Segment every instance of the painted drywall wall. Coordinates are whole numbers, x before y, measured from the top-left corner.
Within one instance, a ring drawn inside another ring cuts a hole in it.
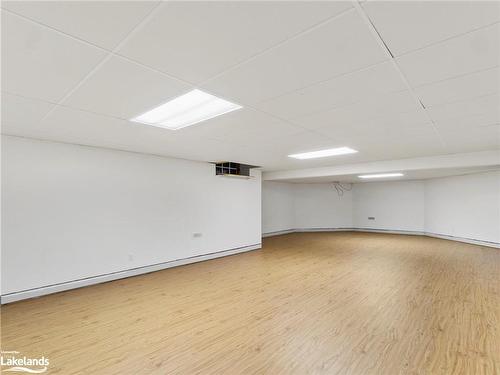
[[[426,203],[425,218],[426,232],[491,242],[500,243],[500,172],[485,173],[434,179],[426,181],[425,197]]]
[[[343,195],[339,196],[332,184],[305,184],[301,183],[294,186],[295,226],[299,229],[343,228],[347,228],[352,227],[352,195],[351,191],[345,191]]]
[[[294,188],[293,184],[268,181],[263,181],[262,186],[262,232],[266,234],[290,230],[295,228],[295,222],[294,218],[295,214],[294,197]]]
[[[425,230],[424,218],[425,206],[425,185],[424,181],[391,181],[389,182],[377,182],[359,183],[353,185],[353,224],[354,228],[369,229],[394,230],[402,231],[421,232]],[[375,219],[368,219],[371,217]]]
[[[179,259],[257,244],[261,243],[261,182],[260,171],[253,171],[254,178],[247,180],[215,176],[213,166],[209,164],[127,152],[4,136],[2,144],[2,294],[10,293]]]
[[[262,232],[266,234],[298,228],[307,230],[333,228],[348,228],[352,226],[352,196],[350,191],[346,191],[343,196],[339,196],[332,184],[302,184],[264,181],[262,191],[262,219],[263,227]]]
[[[342,197],[338,197],[331,184],[296,184],[265,181],[263,186],[273,186],[273,188],[263,188],[263,205],[264,224],[263,233],[289,228],[292,222],[290,210],[290,206],[294,206],[293,215],[293,229],[306,230],[339,228],[370,229],[434,234],[478,241],[484,243],[500,243],[500,172],[488,172],[478,174],[414,181],[393,181],[358,183],[353,185],[352,191],[347,193]],[[273,216],[273,222],[269,218],[273,211],[279,212]]]

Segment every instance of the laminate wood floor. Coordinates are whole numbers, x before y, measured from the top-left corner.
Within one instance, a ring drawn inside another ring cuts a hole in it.
[[[265,239],[261,250],[180,267],[1,306],[2,350],[18,350],[28,356],[44,355],[50,359],[49,374],[381,374],[500,374],[500,250],[444,240],[415,236],[347,232],[343,233],[308,233],[284,235]]]

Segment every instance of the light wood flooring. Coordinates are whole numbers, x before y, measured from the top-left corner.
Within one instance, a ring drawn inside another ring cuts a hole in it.
[[[472,374],[500,374],[500,250],[444,240],[415,236],[347,232],[343,233],[298,233],[264,239],[264,249],[5,305],[1,309],[2,350],[18,350],[28,356],[44,355],[50,359],[49,374],[327,374]]]

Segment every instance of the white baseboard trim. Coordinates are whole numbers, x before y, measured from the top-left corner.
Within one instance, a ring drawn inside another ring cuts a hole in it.
[[[417,235],[443,239],[489,247],[500,248],[500,243],[475,239],[461,237],[428,232],[418,231],[397,230],[393,230],[370,228],[357,228],[354,227],[350,228],[301,228],[291,229],[284,231],[266,233],[263,237],[268,237],[282,234],[293,233],[316,232],[348,232],[346,231],[362,232],[385,233],[390,234]]]
[[[263,245],[261,243],[238,248],[187,258],[131,269],[62,283],[6,294],[1,296],[0,303],[4,304],[45,295],[115,280],[153,272],[179,266],[232,255],[249,251],[260,249]],[[412,235],[419,235],[448,240],[496,248],[500,248],[500,243],[427,232],[398,230],[392,230],[369,228],[297,228],[265,233],[261,237],[268,237],[292,233],[311,232],[344,232],[349,231]]]
[[[271,232],[263,233],[262,236],[263,238],[268,237],[275,236],[292,233],[297,231],[294,229],[286,229],[284,230],[275,231]]]
[[[212,253],[160,263],[152,265],[135,268],[86,278],[27,290],[5,294],[1,296],[1,304],[4,304],[55,293],[68,290],[125,278],[179,266],[208,260],[227,256],[245,252],[260,249],[262,245],[262,243],[251,245]]]
[[[337,228],[299,228],[295,229],[295,232],[330,232],[347,231],[351,231],[354,229],[350,228],[346,228],[341,227]]]
[[[390,229],[391,230],[386,229],[366,228],[352,228],[351,231],[364,232],[381,233],[394,234],[415,235],[425,235],[425,232],[421,231],[396,230]]]
[[[429,237],[431,237],[461,242],[478,245],[483,246],[498,248],[500,248],[500,243],[498,243],[490,241],[486,241],[468,238],[454,236],[434,233],[426,232],[425,235]]]

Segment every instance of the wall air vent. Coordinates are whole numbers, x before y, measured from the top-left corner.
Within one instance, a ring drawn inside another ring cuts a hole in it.
[[[216,175],[233,177],[250,178],[250,169],[259,167],[255,166],[233,162],[224,161],[219,162],[215,162],[215,169]]]

